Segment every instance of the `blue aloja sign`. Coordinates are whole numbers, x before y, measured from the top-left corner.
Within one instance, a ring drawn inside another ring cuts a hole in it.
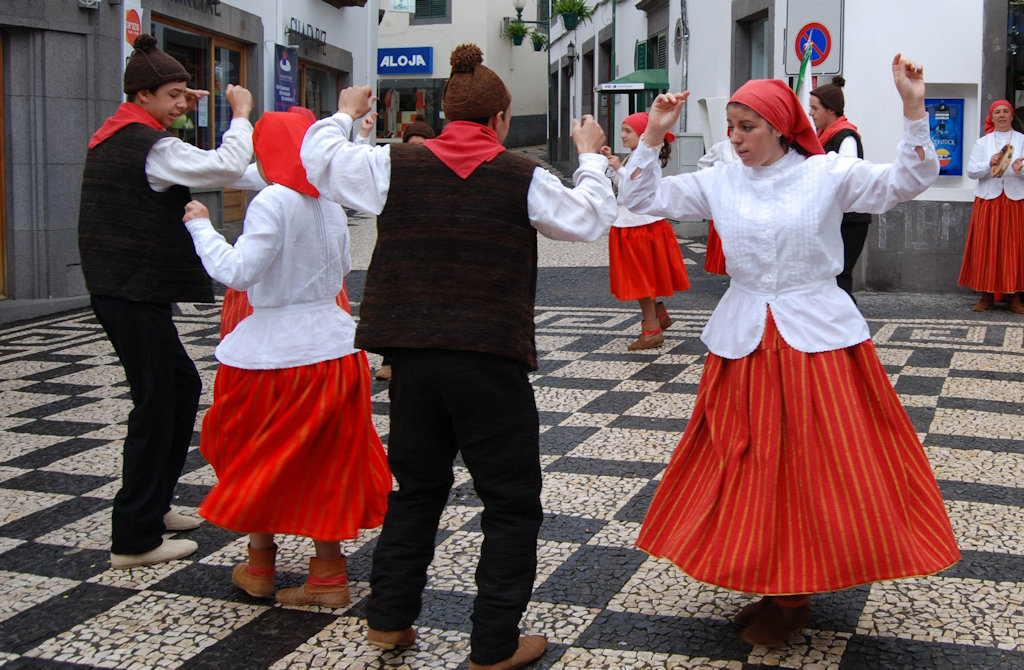
[[[385,48],[378,48],[378,75],[399,74],[433,74],[433,47],[427,47]]]

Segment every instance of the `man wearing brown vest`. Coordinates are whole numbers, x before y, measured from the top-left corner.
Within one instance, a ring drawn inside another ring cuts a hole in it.
[[[373,100],[369,87],[345,89],[339,97],[339,113],[312,126],[303,143],[302,156],[310,180],[326,197],[377,215],[377,242],[367,275],[355,345],[391,357],[389,463],[400,487],[389,496],[389,507],[375,552],[367,607],[368,641],[386,649],[411,645],[439,521],[453,483],[453,460],[460,453],[484,506],[480,524],[484,536],[476,574],[478,592],[473,605],[470,664],[471,670],[518,668],[542,656],[547,645],[544,635],[520,636],[519,621],[530,599],[536,572],[536,541],[542,519],[538,416],[528,372],[537,368],[533,315],[537,267],[536,232],[559,240],[592,241],[605,232],[618,215],[600,151],[605,134],[590,116],[574,124],[574,140],[581,160],[571,189],[527,158],[507,152],[501,144],[508,133],[511,96],[501,79],[482,63],[482,54],[476,45],[461,45],[451,53],[452,73],[443,93],[442,108],[449,123],[438,137],[420,145],[398,144],[374,148],[353,146],[347,139],[352,120],[370,111]]]
[[[90,139],[83,179],[79,218],[79,246],[83,272],[93,309],[123,366],[133,400],[123,447],[122,485],[113,502],[111,560],[113,568],[128,568],[179,559],[197,550],[197,543],[186,539],[165,539],[163,533],[198,528],[199,520],[171,510],[170,503],[190,445],[201,391],[200,376],[180,341],[172,317],[172,302],[214,302],[212,284],[195,252],[191,237],[181,222],[191,187],[220,188],[240,179],[252,155],[251,94],[245,88],[229,85],[224,93],[234,116],[218,150],[202,150],[171,135],[164,130],[208,93],[186,88],[190,76],[179,62],[156,47],[156,39],[144,34],[137,38],[123,77],[127,99]]]

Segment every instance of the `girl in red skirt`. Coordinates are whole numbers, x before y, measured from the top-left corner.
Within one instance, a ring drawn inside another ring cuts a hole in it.
[[[199,514],[223,527],[249,535],[248,561],[235,567],[232,581],[254,597],[274,595],[275,532],[312,537],[317,555],[311,559],[306,584],[277,591],[277,601],[286,604],[316,604],[335,607],[349,603],[346,563],[339,542],[382,523],[391,477],[382,446],[371,421],[369,368],[364,353],[353,348],[355,323],[340,303],[346,303],[342,281],[350,266],[346,215],[339,205],[322,199],[306,179],[298,152],[310,120],[296,113],[266,113],[255,126],[253,137],[257,163],[268,185],[250,202],[241,236],[232,247],[212,228],[206,208],[195,200],[186,207],[185,222],[209,275],[235,290],[221,320],[225,336],[214,352],[221,364],[216,376],[213,405],[204,417],[200,450],[217,472],[218,482],[200,506]],[[254,311],[232,327],[232,322],[247,312],[250,302]]]
[[[623,206],[620,197],[619,214],[609,233],[610,292],[622,301],[638,300],[642,314],[641,335],[628,346],[629,350],[641,350],[660,346],[664,341],[663,329],[668,328],[673,322],[662,302],[656,300],[658,296],[672,296],[675,292],[689,289],[690,285],[680,248],[671,225],[663,218],[635,214]],[[625,148],[634,151],[647,125],[648,113],[641,112],[625,117],[621,129],[621,139]],[[618,184],[630,168],[612,154],[610,147],[604,147],[602,151],[615,173],[613,180]],[[668,132],[661,146],[659,156],[661,167],[666,165],[671,152],[672,135]]]
[[[965,245],[963,261],[958,283],[981,292],[980,300],[972,307],[976,311],[985,311],[993,306],[995,293],[1006,293],[1007,308],[1017,313],[1024,313],[1024,306],[1018,292],[1024,290],[1024,173],[1020,170],[1024,164],[1024,135],[1012,129],[1014,110],[1009,101],[999,100],[992,103],[985,121],[986,134],[976,142],[967,166],[968,176],[977,180],[974,203]],[[1012,152],[1006,162],[1004,149],[1009,146]]]
[[[840,227],[843,211],[880,213],[924,191],[938,177],[938,161],[929,134],[921,68],[897,55],[892,75],[903,100],[904,134],[893,165],[874,165],[864,160],[824,153],[804,109],[787,85],[777,80],[752,80],[735,92],[726,110],[739,161],[721,167],[662,179],[655,157],[665,130],[675,124],[688,93],[659,95],[653,104],[648,128],[622,189],[626,206],[660,216],[714,218],[726,252],[731,282],[702,334],[708,352],[692,417],[658,487],[636,544],[656,557],[667,557],[698,581],[765,596],[736,614],[745,642],[780,646],[809,620],[811,594],[883,580],[928,575],[948,568],[961,556],[928,460],[875,352],[866,321],[835,280],[844,260]]]

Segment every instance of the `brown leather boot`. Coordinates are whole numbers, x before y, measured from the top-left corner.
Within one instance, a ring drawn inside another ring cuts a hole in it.
[[[471,661],[469,665],[470,670],[513,670],[524,666],[540,658],[545,653],[547,642],[546,637],[539,635],[523,636],[519,638],[517,651],[509,658],[497,663],[485,665],[475,663]]]
[[[656,315],[659,321],[659,325],[663,330],[669,328],[675,321],[668,315],[667,310],[663,302],[656,302]]]
[[[275,543],[272,547],[265,549],[253,549],[250,544],[248,548],[249,561],[235,566],[232,575],[232,582],[253,597],[268,597],[274,594],[275,565],[277,547]]]
[[[754,620],[771,602],[773,598],[772,596],[764,596],[759,600],[748,605],[741,609],[733,618],[734,622],[742,626],[746,626]]]
[[[391,650],[401,647],[408,647],[414,644],[417,636],[414,628],[411,626],[403,630],[395,631],[382,631],[371,628],[367,628],[367,642],[385,650]]]
[[[290,605],[307,605],[312,604],[330,607],[339,607],[350,603],[349,589],[347,582],[346,557],[333,559],[311,558],[309,562],[309,573],[306,583],[299,587],[286,588],[278,591],[276,598],[278,603]]]
[[[802,629],[810,617],[810,595],[791,597],[774,597],[750,622],[741,634],[741,639],[749,644],[776,647],[785,645],[792,634]]]
[[[1006,300],[1008,309],[1019,314],[1024,314],[1024,305],[1021,300],[1019,293],[1007,294]]]
[[[637,339],[628,346],[629,351],[643,350],[653,348],[661,345],[664,341],[664,337],[662,333],[662,329],[658,321],[645,321],[642,321],[642,333]]]
[[[991,308],[994,303],[994,295],[991,293],[982,293],[978,302],[972,307],[973,311],[985,311]]]

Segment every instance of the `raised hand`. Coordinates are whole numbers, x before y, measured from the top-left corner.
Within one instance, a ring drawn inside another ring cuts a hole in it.
[[[681,93],[667,93],[659,94],[655,99],[650,108],[648,125],[644,133],[645,142],[652,147],[660,147],[666,134],[676,122],[687,99],[690,94],[688,90]]]
[[[903,57],[901,53],[897,53],[894,58],[892,64],[894,82],[904,104],[904,116],[912,121],[927,116],[924,104],[925,90],[925,84],[923,74],[923,66]]]
[[[348,114],[351,118],[356,119],[361,118],[372,110],[377,97],[373,95],[373,89],[369,86],[352,86],[344,89],[340,92],[338,102],[338,111]]]
[[[601,147],[600,153],[607,158],[610,167],[614,170],[619,170],[622,166],[622,162],[612,151],[611,147],[606,145]]]
[[[582,117],[582,122],[574,118],[572,122],[572,137],[579,154],[588,153],[600,153],[601,147],[605,145],[606,137],[603,128],[596,122],[593,116],[588,114]]]

